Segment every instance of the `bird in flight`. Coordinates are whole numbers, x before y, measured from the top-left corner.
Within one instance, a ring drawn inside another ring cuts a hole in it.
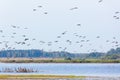
[[[41,8],[43,6],[40,5],[37,7]]]
[[[114,13],[116,14],[120,13],[118,10],[117,12]]]
[[[77,26],[81,26],[81,24],[77,24]]]
[[[33,11],[36,11],[36,9],[33,9]]]
[[[30,39],[26,38],[23,40],[26,41]]]
[[[95,37],[98,38],[100,38],[100,36]]]
[[[44,14],[48,14],[48,12],[44,12]]]
[[[13,28],[16,28],[16,26],[12,25]]]
[[[99,3],[103,1],[104,0],[99,0]]]
[[[79,9],[77,8],[79,7],[74,7],[69,10],[72,10]]]
[[[64,35],[65,35],[67,31],[66,31],[61,34]]]
[[[1,34],[3,31],[4,30],[0,30]]]

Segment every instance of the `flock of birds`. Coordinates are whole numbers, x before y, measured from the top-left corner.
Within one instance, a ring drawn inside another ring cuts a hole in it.
[[[39,45],[45,45],[50,47],[50,46],[58,44],[60,45],[59,46],[57,46],[60,51],[67,51],[68,47],[62,46],[59,44],[61,44],[61,39],[63,42],[63,39],[62,38],[66,37],[68,35],[69,31],[65,31],[61,32],[61,34],[56,36],[56,40],[47,42],[47,41],[38,40],[37,38],[31,38],[28,36],[26,35],[28,34],[22,34],[23,29],[24,30],[28,30],[29,32],[29,28],[25,27],[26,28],[22,28],[21,33],[20,39],[21,38],[20,40],[17,39],[16,41],[16,35],[18,34],[16,30],[20,30],[21,28],[21,27],[13,25],[9,28],[14,29],[15,29],[11,34],[13,35],[7,34],[9,35],[3,35],[1,34],[6,33],[8,33],[3,30],[5,29],[0,28],[0,34],[1,36],[0,39],[4,41],[0,41],[0,45],[4,44],[2,45],[5,45],[1,47],[1,50],[12,50],[17,49],[13,46],[16,45],[20,45],[29,47],[32,46],[32,43],[30,42],[35,41],[37,43],[39,43]],[[79,49],[80,48],[86,47],[83,45],[86,44],[90,46],[92,45],[92,43],[90,39],[88,37],[90,36],[82,35],[78,34],[80,33],[75,32],[71,33],[70,31],[72,37],[75,38],[76,41],[72,41],[72,39],[69,39],[69,38],[65,40],[64,41],[63,45],[64,44],[65,44],[69,46],[73,45],[74,44],[79,45]],[[116,36],[115,38],[113,35],[112,40],[105,40],[106,43],[109,43],[113,45],[111,46],[112,48],[116,47],[120,47],[120,43],[118,40],[117,42]],[[116,13],[115,11],[115,16],[113,16],[113,18],[118,19],[119,19],[119,15],[120,13],[118,10]],[[38,9],[43,8],[43,6],[39,5],[41,6],[36,6],[38,7],[33,9],[34,12],[40,10]],[[9,39],[14,39],[13,45],[9,45],[12,43],[8,40],[6,40],[6,36],[7,37],[9,36]],[[92,48],[86,51],[90,52],[96,52],[97,50],[93,48]],[[103,38],[99,35],[97,36],[96,36],[93,38],[100,40],[98,39]],[[75,10],[80,8],[77,7],[72,7],[74,8],[70,8],[70,10]],[[76,26],[81,27],[81,24],[79,23],[77,24],[76,25]],[[48,14],[48,12],[44,11],[44,14]],[[100,3],[104,0],[100,0],[98,2]]]
[[[49,47],[53,45],[60,44],[62,43],[61,40],[63,41],[64,40],[64,41],[63,43],[69,46],[74,45],[74,44],[79,45],[79,49],[80,48],[84,47],[85,48],[84,44],[88,44],[90,47],[92,44],[92,43],[90,39],[87,38],[89,37],[85,35],[81,35],[78,33],[74,33],[74,32],[70,35],[74,37],[76,41],[72,41],[72,39],[64,39],[66,40],[62,39],[62,38],[66,37],[68,35],[69,31],[67,31],[61,32],[61,34],[56,36],[56,40],[47,42],[47,41],[38,40],[35,38],[31,38],[26,35],[28,34],[23,34],[20,36],[19,37],[23,39],[17,40],[16,39],[17,32],[14,30],[16,32],[12,32],[12,35],[8,34],[9,35],[2,35],[1,38],[3,41],[0,42],[0,44],[1,46],[3,43],[4,47],[2,46],[2,50],[15,50],[16,48],[12,46],[16,45],[19,46],[17,45],[28,46],[26,47],[32,46],[32,43],[30,42],[34,41],[40,45],[42,46],[43,45],[49,46]],[[112,40],[107,40],[104,42],[112,44],[112,47],[120,47],[120,45],[119,41],[117,41],[116,37],[113,37]],[[68,47],[66,47],[59,45],[58,48],[60,51],[67,51]],[[13,45],[10,45],[11,42],[8,40],[6,40],[6,37],[9,37],[9,39],[15,39],[12,41],[14,41]],[[88,49],[88,52],[96,52],[97,50],[93,48],[92,47],[89,51]],[[11,26],[11,28],[16,29],[22,29],[19,27],[15,26]],[[0,34],[6,33],[4,30],[0,29]],[[100,36],[95,36],[94,38],[98,39],[98,40],[103,37]],[[28,28],[24,28],[24,30],[28,30],[29,32],[29,29]]]
[[[118,11],[116,11],[114,16],[112,17],[117,20],[120,19],[120,12]]]
[[[38,8],[34,8],[33,11],[35,12],[41,9],[42,8],[44,7],[40,5],[38,6],[36,7]],[[48,14],[48,12],[46,11],[42,12],[45,14]]]

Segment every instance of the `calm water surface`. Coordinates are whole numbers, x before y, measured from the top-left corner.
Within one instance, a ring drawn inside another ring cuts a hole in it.
[[[13,69],[21,67],[22,68],[33,69],[38,71],[40,72],[32,73],[6,73],[0,72],[0,74],[48,74],[63,75],[76,75],[83,76],[81,75],[88,76],[119,76],[120,78],[120,64],[114,64],[116,63],[112,64],[114,63],[110,64],[100,64],[96,63],[98,64],[94,63],[90,64],[86,63],[88,64],[84,63],[82,64],[74,63],[0,63],[0,70],[2,70],[6,68],[10,68]]]

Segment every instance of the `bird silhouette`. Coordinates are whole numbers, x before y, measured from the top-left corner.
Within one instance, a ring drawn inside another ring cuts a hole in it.
[[[64,35],[65,35],[67,31],[65,31],[61,34]]]
[[[13,28],[16,28],[16,26],[12,25]]]
[[[120,13],[118,10],[117,12],[114,13],[116,14]]]
[[[100,0],[98,1],[99,3],[103,1],[104,0]]]
[[[33,38],[32,41],[33,39],[33,41],[37,39]]]
[[[81,24],[77,24],[77,26],[81,26]]]
[[[24,41],[30,40],[29,39],[29,38],[25,38]]]
[[[95,37],[98,38],[100,38],[100,36]]]
[[[54,41],[56,43],[59,41]]]
[[[24,29],[28,29],[26,26]]]
[[[48,14],[48,12],[44,12],[44,14]]]
[[[77,8],[79,7],[74,7],[69,10],[72,10],[79,9]]]
[[[15,32],[12,34],[17,34]]]
[[[37,7],[41,8],[43,6],[40,5]]]
[[[57,36],[57,38],[61,38],[61,36]]]
[[[33,9],[33,11],[36,11],[38,9]]]
[[[3,33],[3,30],[0,30],[1,33]]]
[[[26,37],[26,35],[21,35],[24,37]]]

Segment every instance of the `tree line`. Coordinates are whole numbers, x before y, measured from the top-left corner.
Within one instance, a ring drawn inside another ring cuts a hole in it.
[[[111,49],[107,52],[106,53],[98,52],[84,53],[79,53],[81,54],[75,53],[71,53],[62,51],[50,52],[45,52],[47,51],[33,49],[29,50],[1,50],[0,53],[0,58],[59,58],[74,59],[120,59],[120,48],[115,48],[117,49]]]

